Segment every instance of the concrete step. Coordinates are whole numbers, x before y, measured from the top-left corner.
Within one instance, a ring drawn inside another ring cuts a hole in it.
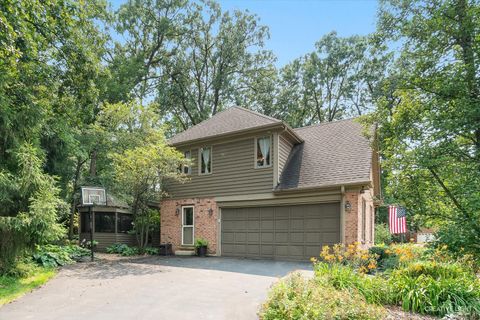
[[[193,256],[195,255],[195,251],[193,250],[176,250],[175,253],[176,256]]]

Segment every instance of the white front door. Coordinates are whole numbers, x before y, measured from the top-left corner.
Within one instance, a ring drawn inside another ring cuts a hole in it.
[[[193,245],[194,243],[194,210],[193,206],[184,206],[186,207],[182,207],[182,245]]]

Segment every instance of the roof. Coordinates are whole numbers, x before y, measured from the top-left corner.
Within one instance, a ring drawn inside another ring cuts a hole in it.
[[[295,145],[292,150],[280,178],[280,183],[275,190],[288,190],[329,186],[347,184],[365,183],[371,180],[370,175],[372,156],[372,150],[369,140],[362,134],[363,128],[361,124],[351,119],[347,119],[300,128],[293,129],[305,142]]]
[[[282,125],[283,121],[240,107],[230,107],[210,118],[172,137],[168,142],[173,145],[200,139],[209,138],[216,136],[233,133],[271,125]]]

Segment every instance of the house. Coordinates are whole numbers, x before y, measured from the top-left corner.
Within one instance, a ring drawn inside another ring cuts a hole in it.
[[[161,202],[161,243],[172,243],[173,250],[179,253],[190,249],[196,238],[208,239],[209,245],[208,250],[210,255],[288,260],[305,260],[318,255],[323,245],[360,242],[367,246],[372,245],[374,237],[374,214],[375,200],[379,193],[379,166],[378,155],[364,135],[362,126],[354,120],[345,120],[293,129],[280,120],[240,107],[232,107],[174,136],[169,142],[191,160],[191,166],[181,167],[182,172],[190,178],[187,183],[169,182],[166,187],[170,197]]]

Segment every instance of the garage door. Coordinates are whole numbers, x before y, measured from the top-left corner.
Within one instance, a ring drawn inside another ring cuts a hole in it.
[[[319,204],[271,207],[235,208],[222,208],[221,239],[221,245],[222,255],[229,256],[286,260],[307,260],[311,257],[318,256],[323,245],[331,245],[340,242],[340,206],[338,202],[328,204]]]

